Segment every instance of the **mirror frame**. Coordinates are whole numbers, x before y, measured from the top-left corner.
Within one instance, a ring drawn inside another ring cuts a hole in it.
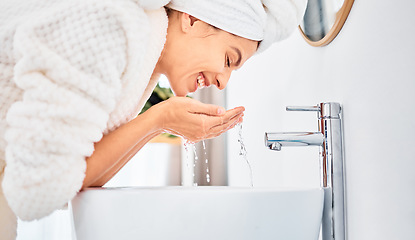
[[[338,34],[342,28],[349,14],[354,2],[354,0],[345,0],[337,15],[336,19],[332,27],[325,37],[318,41],[313,41],[308,38],[303,31],[300,25],[299,29],[306,42],[312,46],[316,47],[320,47],[328,45],[328,44],[334,40],[334,39]]]

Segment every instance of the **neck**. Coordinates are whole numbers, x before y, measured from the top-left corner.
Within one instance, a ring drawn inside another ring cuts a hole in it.
[[[167,39],[166,42],[158,60],[155,67],[153,71],[153,75],[162,74],[166,75],[169,63],[168,65],[168,61],[169,62],[166,56],[166,52],[168,48],[168,41]],[[168,39],[168,37],[166,38]]]
[[[167,70],[173,62],[169,60],[169,56],[172,54],[169,55],[171,49],[173,49],[172,44],[173,41],[177,34],[176,34],[174,30],[175,28],[176,23],[177,24],[175,20],[177,20],[172,17],[173,13],[168,16],[169,17],[168,26],[167,30],[166,41],[155,68],[153,72],[153,76],[155,74],[162,74],[166,75],[167,71]]]

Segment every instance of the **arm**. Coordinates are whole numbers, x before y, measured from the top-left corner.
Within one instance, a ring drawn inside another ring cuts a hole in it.
[[[86,176],[83,184],[83,188],[91,186],[102,186],[108,181],[150,140],[157,135],[163,132],[169,132],[181,136],[186,139],[196,142],[208,138],[212,138],[221,134],[242,121],[243,111],[241,107],[218,113],[218,109],[223,110],[221,107],[202,103],[188,98],[183,98],[175,97],[154,106],[133,120],[105,136],[101,141],[95,144],[95,152],[87,160],[87,165]]]
[[[91,156],[87,158],[87,164],[86,175],[83,184],[83,188],[94,186],[102,186],[112,178],[144,145],[154,137],[161,133],[160,129],[154,125],[154,121],[149,111],[149,110],[131,121],[104,136],[101,141],[95,144],[95,151]]]

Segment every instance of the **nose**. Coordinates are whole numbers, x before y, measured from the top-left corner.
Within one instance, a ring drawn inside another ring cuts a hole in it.
[[[220,73],[216,75],[216,82],[217,88],[221,90],[225,89],[226,86],[230,78],[232,72],[231,70],[227,70],[227,71]]]

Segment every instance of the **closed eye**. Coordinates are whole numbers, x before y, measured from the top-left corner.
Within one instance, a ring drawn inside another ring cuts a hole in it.
[[[229,67],[230,67],[231,63],[230,64],[230,60],[228,56],[226,56],[226,66]]]

